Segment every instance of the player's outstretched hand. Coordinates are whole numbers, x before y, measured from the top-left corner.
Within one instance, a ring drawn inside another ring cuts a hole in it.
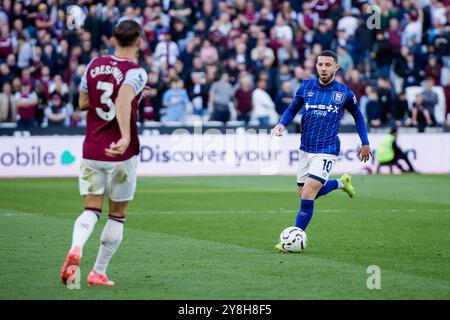
[[[109,147],[110,148],[105,149],[105,154],[110,157],[117,157],[123,155],[127,149],[130,143],[130,139],[128,138],[122,138],[116,142],[112,142]]]
[[[362,145],[360,149],[358,151],[357,155],[361,161],[366,162],[369,160],[372,155],[372,153],[369,145]]]
[[[272,129],[272,133],[271,137],[273,138],[275,136],[282,136],[282,132],[283,132],[285,128],[284,125],[280,124],[278,124]]]

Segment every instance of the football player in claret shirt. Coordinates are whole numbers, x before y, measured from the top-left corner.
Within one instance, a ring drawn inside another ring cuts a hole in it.
[[[328,180],[331,171],[338,157],[340,150],[340,141],[338,137],[339,123],[344,111],[347,110],[353,116],[358,134],[362,145],[359,149],[357,155],[364,162],[368,161],[371,155],[365,122],[354,93],[345,85],[335,80],[336,73],[339,68],[336,53],[326,50],[319,54],[316,62],[317,78],[303,81],[296,93],[293,101],[283,115],[279,123],[272,131],[272,136],[280,136],[287,125],[291,122],[298,112],[302,109],[301,130],[301,138],[297,178],[298,192],[300,199],[300,208],[295,221],[295,226],[305,231],[312,217],[314,208],[314,202],[318,197],[323,196],[336,189],[343,189],[350,197],[354,197],[355,193],[350,175],[344,174],[339,180]],[[286,252],[280,243],[274,247],[280,252]]]
[[[73,231],[72,244],[60,273],[63,284],[80,269],[69,267],[79,265],[83,252],[83,248],[102,212],[103,197],[108,197],[109,201],[108,219],[101,234],[99,252],[94,266],[87,279],[89,285],[103,285],[110,286],[115,284],[105,274],[109,262],[121,242],[128,203],[133,199],[136,185],[136,173],[139,150],[137,123],[138,104],[147,81],[147,72],[135,62],[141,43],[142,28],[134,20],[123,20],[115,27],[111,41],[115,48],[115,54],[94,58],[87,66],[81,82],[79,104],[81,109],[87,110],[87,131],[83,146],[83,157],[80,168],[79,185],[80,193],[84,198],[84,211],[75,222]]]

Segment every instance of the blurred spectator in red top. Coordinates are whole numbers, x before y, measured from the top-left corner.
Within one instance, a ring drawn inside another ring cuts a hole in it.
[[[237,121],[245,121],[246,123],[250,121],[250,116],[252,109],[252,85],[250,80],[248,76],[242,77],[239,81],[239,85],[237,89],[234,94],[235,103],[235,107],[237,114]]]
[[[436,57],[432,55],[430,55],[426,66],[425,67],[425,77],[427,78],[431,78],[434,80],[434,84],[440,86],[441,84],[441,77],[442,67],[440,63],[438,62]]]
[[[21,87],[21,91],[16,93],[15,96],[17,111],[19,118],[17,124],[19,128],[31,128],[36,126],[35,116],[36,110],[38,103],[38,97],[36,93],[31,91],[31,82],[24,82]]]
[[[313,11],[318,13],[320,18],[322,19],[326,17],[326,14],[333,3],[340,0],[318,0],[315,2],[315,6],[313,7]]]
[[[257,22],[257,16],[255,8],[255,5],[253,1],[247,1],[245,5],[245,11],[244,15],[247,23],[249,24],[253,24]]]
[[[8,25],[3,25],[2,27],[1,25],[0,42],[0,61],[5,61],[8,55],[12,53],[13,51],[12,43],[12,39],[10,35],[10,31]]]
[[[38,70],[39,72],[39,76],[35,77],[37,78],[37,83],[39,83],[42,87],[42,92],[47,100],[49,97],[49,87],[51,80],[50,74],[50,70],[48,66],[43,66],[42,68]]]
[[[360,100],[363,94],[364,96],[366,84],[360,73],[358,69],[350,69],[347,74],[347,80],[348,78],[347,84],[349,88],[353,91],[358,101],[360,101]]]
[[[388,38],[389,43],[392,49],[392,52],[396,55],[400,53],[401,45],[401,36],[402,32],[400,28],[398,20],[395,18],[393,18],[389,20],[389,29],[387,30]]]
[[[47,5],[44,3],[40,3],[38,6],[38,12],[35,16],[35,24],[38,31],[43,30],[46,32],[50,33],[53,23],[50,18],[50,17],[47,12]]]

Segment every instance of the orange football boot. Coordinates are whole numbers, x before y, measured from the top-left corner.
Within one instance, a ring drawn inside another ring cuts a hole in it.
[[[80,251],[81,251],[79,247],[75,247],[74,249],[70,250],[66,257],[65,261],[60,271],[60,276],[62,281],[66,286],[68,278],[71,276],[76,272],[76,269],[70,272],[68,270],[70,266],[79,266],[80,262]]]
[[[97,274],[93,269],[89,274],[87,279],[88,285],[94,286],[95,285],[113,286],[115,284],[112,280],[111,282],[106,275]]]

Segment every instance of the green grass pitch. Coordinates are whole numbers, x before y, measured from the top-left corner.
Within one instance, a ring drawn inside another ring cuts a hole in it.
[[[85,248],[81,266],[82,277],[81,290],[69,290],[59,281],[59,270],[70,245],[73,223],[82,210],[82,202],[78,194],[77,179],[28,179],[0,180],[0,299],[290,299],[450,299],[450,175],[405,175],[398,176],[354,176],[353,181],[358,196],[353,200],[339,190],[317,200],[313,219],[308,229],[309,245],[303,254],[278,254],[273,249],[281,231],[294,223],[298,206],[295,177],[277,177],[271,176],[247,177],[139,178],[135,199],[130,206],[123,242],[109,266],[108,274],[117,285],[110,288],[86,286],[86,277],[93,265],[98,249],[99,238],[107,213],[107,209]],[[381,289],[369,290],[366,285],[369,274],[366,269],[372,265],[380,266],[381,273]]]

